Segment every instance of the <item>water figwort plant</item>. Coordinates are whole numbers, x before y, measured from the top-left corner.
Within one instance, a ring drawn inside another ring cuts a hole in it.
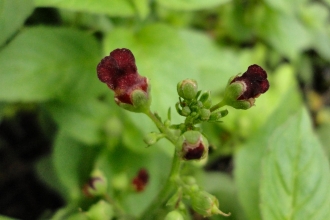
[[[175,124],[171,124],[171,114],[169,110],[168,119],[163,122],[159,116],[150,110],[151,98],[149,82],[147,78],[139,75],[133,53],[128,49],[116,49],[110,53],[110,55],[103,58],[97,67],[98,78],[114,91],[114,98],[118,106],[130,111],[145,114],[153,121],[159,131],[147,134],[144,139],[147,145],[153,145],[160,139],[165,138],[175,146],[170,173],[163,187],[154,200],[138,219],[150,219],[160,207],[166,204],[172,208],[165,219],[183,219],[187,212],[185,203],[181,198],[187,198],[190,202],[192,209],[205,217],[220,214],[226,216],[230,216],[219,209],[219,203],[216,197],[201,189],[196,183],[193,177],[185,177],[180,175],[181,164],[190,160],[200,160],[206,158],[208,155],[209,144],[207,138],[202,134],[201,129],[197,125],[203,122],[220,122],[228,113],[227,109],[220,109],[225,106],[230,106],[237,109],[248,109],[254,106],[255,99],[270,88],[266,72],[259,66],[255,64],[248,67],[247,71],[240,76],[234,76],[229,80],[224,92],[223,100],[213,105],[210,91],[205,91],[199,90],[197,81],[193,79],[185,79],[177,84],[177,91],[179,99],[175,106],[177,113],[186,118],[183,123]],[[146,170],[142,169],[134,179],[133,184],[138,192],[143,190],[147,184],[149,176]],[[104,192],[103,186],[106,181],[97,176],[90,182],[88,192],[98,194]],[[99,185],[99,189],[95,187],[95,183]]]

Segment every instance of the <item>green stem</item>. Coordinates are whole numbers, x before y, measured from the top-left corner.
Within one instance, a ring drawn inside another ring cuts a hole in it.
[[[177,136],[176,136],[159,120],[149,109],[149,111],[145,113],[155,124],[160,131],[164,134],[165,134],[167,139],[175,145],[177,140]]]
[[[222,100],[222,101],[215,105],[210,108],[211,113],[212,112],[226,105],[226,104],[224,100]]]
[[[154,213],[166,202],[171,194],[175,191],[177,184],[176,184],[179,178],[179,174],[181,165],[180,151],[175,148],[175,151],[173,157],[172,164],[169,176],[166,182],[161,190],[157,196],[151,204],[147,208],[142,214],[139,219],[144,220],[152,218]],[[156,125],[161,132],[165,134],[166,134],[166,138],[175,145],[177,138],[161,121],[159,121],[157,117],[149,111],[149,112],[146,113]]]

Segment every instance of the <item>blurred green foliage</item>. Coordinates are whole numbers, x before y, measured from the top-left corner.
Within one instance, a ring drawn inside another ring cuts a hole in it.
[[[93,169],[98,168],[106,174],[109,184],[108,194],[130,215],[138,216],[157,193],[168,174],[173,149],[165,139],[148,149],[142,140],[144,134],[157,129],[144,115],[130,113],[118,108],[114,102],[112,92],[96,78],[96,66],[102,57],[117,48],[129,48],[135,56],[139,74],[149,77],[153,99],[151,108],[164,118],[169,107],[173,108],[177,101],[176,82],[188,78],[197,79],[200,89],[211,91],[216,100],[220,99],[229,77],[245,71],[249,65],[256,63],[266,69],[269,74],[270,90],[256,100],[256,106],[247,111],[239,111],[229,108],[229,114],[221,124],[203,125],[204,132],[213,148],[208,162],[209,167],[227,155],[234,157],[234,172],[205,171],[199,163],[187,163],[182,172],[196,177],[206,190],[217,195],[222,211],[233,213],[228,219],[326,219],[329,214],[330,198],[328,187],[330,175],[328,158],[329,154],[330,110],[324,107],[330,99],[329,79],[322,84],[321,103],[317,108],[307,105],[314,114],[313,123],[319,126],[318,132],[321,142],[316,139],[303,99],[304,95],[315,89],[315,72],[330,69],[330,1],[288,0],[106,0],[0,0],[0,121],[5,117],[13,117],[28,105],[33,105],[40,118],[40,124],[45,127],[55,124],[57,132],[52,136],[54,150],[50,156],[42,159],[36,167],[41,178],[65,198],[67,205],[54,214],[53,219],[82,219],[99,209],[112,214],[103,203],[85,197],[81,191]],[[143,166],[150,174],[150,182],[144,192],[137,193],[130,190],[131,180]],[[182,118],[172,113],[172,123],[182,122]],[[49,6],[54,13],[50,15],[39,13]],[[47,22],[49,16],[54,16],[56,26]],[[159,211],[159,220],[167,213]],[[216,215],[213,219],[225,219]]]

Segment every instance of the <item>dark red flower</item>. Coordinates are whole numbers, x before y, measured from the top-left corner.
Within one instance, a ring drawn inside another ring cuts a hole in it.
[[[136,105],[132,97],[134,92],[138,90],[144,93],[147,100],[149,97],[148,79],[145,77],[143,77],[138,74],[134,56],[130,50],[124,48],[122,49],[116,49],[110,53],[110,55],[103,58],[97,67],[97,73],[99,80],[107,84],[109,88],[115,92],[115,99],[118,105],[119,104],[123,103],[131,105]]]
[[[132,181],[132,183],[134,187],[137,192],[142,192],[145,188],[149,180],[149,175],[146,169],[140,169],[137,175]]]
[[[239,100],[247,100],[251,98],[257,98],[261,94],[266,92],[269,88],[269,83],[267,79],[267,74],[265,70],[264,70],[259,66],[255,64],[250,66],[249,66],[247,71],[241,76],[238,76],[233,79],[230,84],[234,83],[235,82],[243,82],[245,85],[245,91],[236,99]]]

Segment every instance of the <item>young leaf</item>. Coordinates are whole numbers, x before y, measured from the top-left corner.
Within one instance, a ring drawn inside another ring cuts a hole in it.
[[[329,189],[330,175],[329,164],[321,146],[312,130],[312,128],[307,111],[304,109],[294,116],[284,124],[277,128],[268,141],[267,153],[263,160],[262,174],[260,191],[261,197],[261,211],[263,219],[272,220],[280,220],[285,219],[289,220],[312,219],[327,219],[330,214],[330,193]]]

